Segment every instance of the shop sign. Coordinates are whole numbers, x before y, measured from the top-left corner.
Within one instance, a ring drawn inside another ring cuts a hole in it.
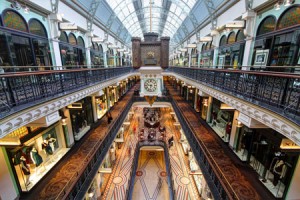
[[[74,24],[76,23],[59,23],[59,29],[62,30],[77,30],[78,29],[77,25]]]
[[[267,126],[250,117],[240,112],[237,120],[241,122],[243,124],[250,128],[268,128]]]
[[[32,122],[28,124],[28,126],[43,127],[48,127],[61,119],[61,118],[58,111],[56,111],[46,116]]]
[[[285,138],[283,139],[282,139],[280,147],[280,149],[287,150],[295,150],[300,151],[300,146],[295,143],[291,140],[286,138]]]

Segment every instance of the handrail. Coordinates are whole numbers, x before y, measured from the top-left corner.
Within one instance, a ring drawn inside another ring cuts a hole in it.
[[[202,140],[196,139],[199,138],[195,135],[195,131],[196,132],[191,124],[187,121],[182,112],[178,107],[177,103],[173,98],[172,100],[173,108],[176,108],[175,112],[176,111],[178,111],[181,116],[181,117],[188,126],[190,130],[192,130],[191,132],[196,140],[196,141],[198,144],[198,145],[202,150],[202,151],[208,159],[206,160],[210,163],[210,167],[216,171],[215,175],[218,176],[218,179],[221,180],[225,180],[226,184],[226,185],[221,181],[220,181],[221,185],[222,183],[223,189],[227,191],[226,193],[228,194],[232,194],[234,195],[230,196],[230,199],[239,199],[238,196],[225,176],[222,172],[222,171],[217,164],[217,163],[214,158],[210,153],[205,145]],[[227,189],[229,186],[230,191]],[[211,162],[212,160],[213,162],[213,163]],[[201,166],[201,164],[198,165]]]
[[[180,75],[198,83],[208,86],[220,91],[225,92],[236,97],[274,112],[286,118],[299,125],[300,125],[300,74],[285,73],[279,72],[260,72],[240,70],[212,69],[178,67],[171,67],[164,71]],[[290,114],[286,114],[288,110]]]

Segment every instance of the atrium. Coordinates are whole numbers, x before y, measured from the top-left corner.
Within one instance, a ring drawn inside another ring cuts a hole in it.
[[[300,0],[42,0],[0,0],[0,200],[74,200],[225,200],[270,200],[275,199],[300,200]]]

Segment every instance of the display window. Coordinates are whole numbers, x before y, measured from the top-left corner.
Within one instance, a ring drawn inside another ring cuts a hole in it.
[[[263,69],[265,70],[289,72],[293,72],[298,69],[291,67],[285,67],[288,66],[293,66],[300,65],[299,58],[299,39],[300,31],[299,27],[300,23],[300,9],[299,5],[295,5],[288,8],[281,14],[277,21],[275,17],[271,15],[264,18],[260,23],[257,30],[256,35],[257,36],[255,41],[252,62],[254,69],[258,68],[259,70]]]
[[[92,45],[93,43],[93,49],[90,50],[91,58],[91,62],[92,66],[97,67],[102,67],[104,66],[103,55],[103,49],[101,43],[99,46],[98,44],[93,42]]]
[[[238,32],[231,31],[233,32],[229,33],[228,37],[225,35],[222,36],[219,43],[218,60],[217,59],[218,65],[217,63],[218,68],[231,68],[235,69],[242,65],[244,52],[245,40],[244,42],[245,37],[243,33],[243,31],[236,31]]]
[[[86,63],[86,59],[84,42],[83,38],[79,36],[77,39],[73,33],[69,33],[69,35],[68,36],[66,32],[61,32],[61,34],[59,38],[60,42],[59,46],[60,48],[61,57],[62,65],[71,66],[84,66]]]
[[[98,97],[96,97],[95,104],[96,104],[97,114],[98,119],[100,119],[104,116],[107,111],[107,104],[106,95],[103,94],[102,96]]]
[[[93,122],[93,115],[91,99],[90,97],[86,97],[80,101],[74,103],[68,106],[68,107],[70,113],[72,128],[74,136],[75,141],[79,141],[90,129]]]
[[[1,48],[0,49],[0,66],[15,66],[11,68],[4,68],[4,71],[22,71],[43,70],[43,67],[33,67],[21,68],[16,66],[51,66],[52,64],[51,55],[48,38],[46,30],[44,26],[39,20],[35,19],[30,19],[28,23],[25,20],[17,11],[7,9],[2,12],[3,20],[3,26],[7,28],[0,31]]]
[[[266,187],[275,197],[284,199],[290,182],[293,175],[294,169],[299,156],[299,152],[297,152],[297,149],[289,149],[287,150],[280,147],[284,141],[289,141],[284,136],[271,129],[251,129],[245,126],[244,125],[238,133],[237,140],[234,150],[240,159],[250,164],[250,165],[257,173],[259,177],[262,182]]]
[[[107,60],[108,66],[114,66],[115,65],[113,49],[108,48],[110,49],[108,49]]]
[[[11,158],[11,162],[14,167],[16,177],[22,191],[25,192],[30,191],[47,173],[50,169],[54,167],[57,162],[67,153],[69,149],[65,147],[64,136],[60,127],[59,126],[59,122],[36,135],[32,138],[23,143],[21,147],[17,147],[13,149],[8,149],[9,154]]]
[[[214,98],[212,102],[211,119],[211,123],[209,123],[209,124],[217,134],[217,135],[221,137],[224,142],[229,142],[231,131],[233,118],[234,114],[234,110],[229,110],[223,105],[227,105],[226,104],[222,104],[219,100],[215,99]]]
[[[207,42],[207,43],[202,45],[201,57],[200,62],[200,66],[203,67],[211,67],[213,65],[213,61],[214,49],[213,51],[212,47],[213,49],[212,42]]]

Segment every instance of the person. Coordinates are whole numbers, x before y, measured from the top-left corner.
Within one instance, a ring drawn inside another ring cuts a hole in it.
[[[286,166],[284,161],[280,159],[275,163],[273,170],[273,174],[274,176],[273,183],[274,187],[276,187],[279,181],[280,180],[285,176],[286,170]]]
[[[230,137],[232,126],[231,122],[228,122],[226,126],[226,129],[225,132],[226,130],[225,141],[228,142]]]
[[[110,124],[112,119],[113,119],[111,114],[109,110],[107,113],[108,124]]]
[[[27,165],[26,160],[27,159],[23,156],[21,156],[20,161],[21,168],[23,173],[24,174],[26,179],[25,180],[25,186],[28,186],[30,183],[29,179],[30,177],[30,173],[31,175],[29,165]]]

